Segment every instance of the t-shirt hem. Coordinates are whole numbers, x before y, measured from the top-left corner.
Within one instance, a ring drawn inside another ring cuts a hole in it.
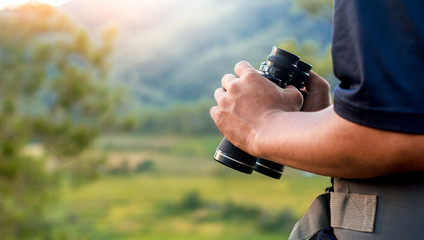
[[[353,106],[345,102],[336,95],[335,94],[334,101],[334,109],[337,114],[343,118],[349,121],[365,126],[378,129],[405,133],[424,134],[424,113],[420,113],[416,114],[392,112],[379,111],[361,108]]]

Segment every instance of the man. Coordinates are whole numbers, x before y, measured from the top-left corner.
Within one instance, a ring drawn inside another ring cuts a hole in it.
[[[236,146],[252,155],[274,161],[287,166],[322,175],[334,177],[334,191],[330,199],[331,224],[338,239],[422,239],[424,235],[422,224],[424,220],[424,113],[424,17],[424,2],[413,0],[335,0],[334,5],[334,25],[332,49],[335,76],[341,80],[334,93],[334,106],[330,104],[329,87],[325,80],[312,72],[306,86],[309,96],[303,101],[302,96],[293,86],[281,90],[261,76],[246,62],[239,62],[235,67],[235,75],[227,74],[222,79],[222,88],[216,89],[214,96],[218,104],[211,109],[211,116],[222,133]],[[299,112],[303,103],[303,111]]]

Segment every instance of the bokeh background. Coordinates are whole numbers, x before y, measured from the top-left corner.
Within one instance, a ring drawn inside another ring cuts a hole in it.
[[[274,180],[258,174],[245,175],[216,163],[212,157],[222,137],[209,116],[209,108],[214,105],[213,93],[225,73],[232,73],[234,64],[242,59],[258,67],[275,45],[294,53],[313,65],[313,69],[328,80],[333,87],[336,83],[332,70],[330,50],[332,5],[330,0],[235,0],[231,1],[217,0],[70,0],[58,2],[51,1],[55,6],[34,1],[21,5],[22,1],[10,1],[13,5],[0,4],[0,239],[8,240],[21,239],[104,239],[286,239],[292,227],[313,200],[330,182],[327,178],[287,168],[281,180]]]

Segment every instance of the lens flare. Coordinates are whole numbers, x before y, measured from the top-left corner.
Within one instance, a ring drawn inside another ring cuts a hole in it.
[[[71,0],[35,0],[37,1],[31,0],[1,0],[0,5],[0,10],[5,8],[8,7],[14,7],[30,2],[34,2],[45,3],[54,6],[60,6],[69,1]]]

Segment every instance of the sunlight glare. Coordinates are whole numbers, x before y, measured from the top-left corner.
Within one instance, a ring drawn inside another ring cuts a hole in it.
[[[56,7],[62,5],[71,0],[36,0],[38,1],[30,0],[1,0],[0,5],[0,10],[6,7],[12,7],[16,6],[29,2],[36,2],[45,3]]]

